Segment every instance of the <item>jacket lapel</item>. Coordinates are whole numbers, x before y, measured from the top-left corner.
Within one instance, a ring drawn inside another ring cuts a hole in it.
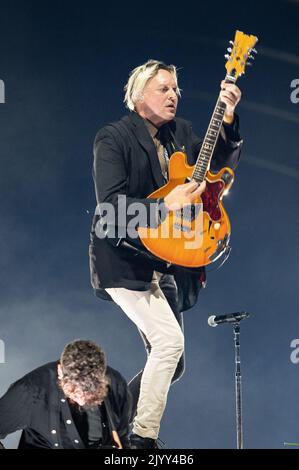
[[[154,180],[158,187],[164,186],[165,182],[162,173],[160,164],[158,156],[152,139],[150,135],[142,118],[136,113],[132,112],[128,117],[132,124],[132,129],[139,143],[146,152],[150,162],[151,167]]]

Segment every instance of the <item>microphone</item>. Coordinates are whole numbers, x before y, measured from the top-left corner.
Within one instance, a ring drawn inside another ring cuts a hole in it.
[[[215,327],[219,324],[226,323],[235,323],[247,318],[251,315],[250,314],[246,312],[242,311],[243,312],[237,312],[225,315],[218,315],[220,316],[213,315],[209,317],[207,321],[208,321],[209,326],[214,327]]]

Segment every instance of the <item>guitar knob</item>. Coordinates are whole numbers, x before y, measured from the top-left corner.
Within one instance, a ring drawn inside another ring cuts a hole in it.
[[[233,177],[228,171],[226,171],[222,174],[221,179],[225,184],[229,184],[232,181]]]

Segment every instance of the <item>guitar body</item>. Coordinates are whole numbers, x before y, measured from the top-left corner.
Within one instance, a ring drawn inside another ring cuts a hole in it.
[[[191,167],[187,161],[187,156],[182,152],[174,152],[169,162],[169,182],[158,190],[152,193],[148,198],[163,198],[174,188],[193,179],[199,184],[206,179],[206,190],[192,205],[186,208],[169,212],[165,219],[155,228],[139,227],[138,231],[141,241],[147,250],[161,259],[169,263],[190,268],[205,266],[213,262],[227,251],[231,231],[229,219],[222,203],[222,197],[229,189],[233,182],[234,174],[230,168],[223,168],[215,175],[208,170],[223,121],[226,107],[219,96],[195,165]],[[253,59],[252,53],[256,53],[254,46],[259,38],[255,36],[245,34],[237,29],[234,41],[229,42],[233,45],[227,51],[231,53],[225,55],[227,61],[225,66],[227,71],[224,83],[235,83],[238,77],[245,73],[245,66],[249,58]]]
[[[230,235],[230,222],[222,203],[222,197],[225,191],[228,191],[233,182],[234,174],[230,168],[223,168],[216,175],[208,171],[206,177],[206,191],[196,200],[195,211],[190,212],[190,207],[182,213],[182,210],[169,212],[164,221],[156,228],[138,227],[138,233],[142,243],[153,254],[169,263],[192,268],[208,265],[220,257],[227,247]],[[182,152],[175,152],[171,157],[169,163],[169,182],[147,197],[152,198],[163,198],[178,185],[184,184],[188,178],[192,177],[194,166],[190,166],[187,161],[187,156]]]

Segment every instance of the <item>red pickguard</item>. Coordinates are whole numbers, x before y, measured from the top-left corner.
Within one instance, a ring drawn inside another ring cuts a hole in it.
[[[205,192],[201,196],[203,204],[203,210],[207,212],[212,220],[215,221],[219,220],[221,217],[221,212],[219,202],[220,195],[224,187],[224,182],[220,181],[212,182],[206,181],[206,188]]]

